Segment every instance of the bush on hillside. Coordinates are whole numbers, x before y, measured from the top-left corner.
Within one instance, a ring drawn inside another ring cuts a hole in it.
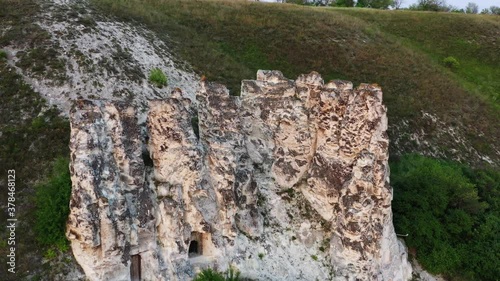
[[[71,193],[71,179],[68,165],[70,160],[63,158],[58,158],[54,163],[52,174],[47,181],[36,186],[36,221],[35,230],[37,234],[37,238],[40,243],[45,246],[58,246],[59,249],[64,249],[67,242],[65,235],[65,231],[66,221],[69,214],[69,201]]]
[[[304,5],[306,4],[305,1],[306,0],[287,0],[284,2],[291,4]]]
[[[494,15],[500,15],[500,7],[496,6],[491,6],[490,9],[490,13]]]
[[[149,81],[155,85],[156,86],[160,88],[167,85],[167,78],[166,76],[160,68],[154,68],[150,71],[149,80]]]
[[[356,3],[356,7],[368,8],[383,9],[387,9],[395,2],[392,0],[358,0]]]
[[[491,169],[475,170],[460,164],[438,160],[416,155],[407,155],[391,165],[391,183],[394,188],[394,195],[393,206],[395,227],[398,233],[409,234],[406,240],[407,245],[416,250],[416,257],[423,266],[432,273],[440,273],[450,276],[461,276],[471,280],[495,280],[500,274],[500,269],[497,265],[500,255],[500,242],[498,238],[500,231],[500,171]]]
[[[410,5],[409,9],[411,10],[430,11],[450,11],[452,7],[446,5],[446,1],[444,0],[417,0],[419,1],[415,4]]]
[[[342,7],[353,7],[355,3],[353,0],[335,0],[330,4],[331,6]]]
[[[459,66],[460,65],[457,59],[451,56],[450,56],[443,59],[443,64],[447,67],[451,69],[457,69]]]
[[[466,7],[465,12],[465,13],[470,14],[477,14],[479,11],[479,7],[476,3],[470,2],[469,2]]]

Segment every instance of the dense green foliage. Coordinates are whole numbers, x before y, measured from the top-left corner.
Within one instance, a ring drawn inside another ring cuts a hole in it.
[[[393,0],[358,0],[356,3],[356,7],[365,7],[379,9],[386,9],[391,5],[393,4]]]
[[[64,158],[59,158],[54,162],[53,172],[46,182],[42,183],[36,187],[36,222],[35,229],[37,233],[37,238],[40,243],[47,246],[54,245],[61,247],[66,244],[65,229],[66,221],[69,214],[69,201],[71,193],[71,182],[69,168],[69,160]]]
[[[450,9],[449,7],[444,0],[418,0],[416,4],[412,4],[409,8],[413,10],[430,11],[447,11]]]
[[[486,14],[490,13],[488,14],[500,15],[500,7],[496,6],[492,6],[485,12],[483,8],[483,13]]]
[[[496,280],[500,274],[498,263],[500,259],[500,172],[490,169],[474,170],[460,164],[442,161],[415,155],[406,155],[391,165],[391,183],[394,188],[394,195],[393,206],[395,227],[398,233],[410,234],[406,239],[407,246],[415,249],[417,258],[422,265],[432,273],[442,273],[449,276],[460,276],[468,280]]]
[[[150,72],[149,79],[149,81],[155,85],[156,86],[161,88],[162,87],[167,85],[167,78],[166,76],[161,69],[157,68],[153,68]]]
[[[353,7],[355,3],[355,1],[351,0],[335,0],[331,5],[331,6],[340,7]]]

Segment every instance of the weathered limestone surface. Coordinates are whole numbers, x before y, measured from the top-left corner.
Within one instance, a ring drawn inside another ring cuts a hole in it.
[[[152,202],[149,190],[144,188],[145,170],[141,154],[142,142],[139,136],[139,129],[134,108],[120,102],[88,101],[81,100],[76,103],[70,113],[72,130],[70,146],[71,150],[71,175],[73,187],[70,205],[71,213],[68,220],[67,231],[75,257],[90,280],[127,280],[130,274],[129,267],[130,255],[140,252],[146,258],[156,259],[155,221],[152,215]],[[157,270],[157,264],[145,264],[145,270],[152,265],[151,270]],[[158,280],[153,277],[147,280]]]
[[[147,124],[147,137],[143,138],[133,109],[122,103],[99,101],[78,101],[71,112],[72,134],[71,140],[73,193],[67,234],[77,259],[90,280],[130,280],[131,255],[140,255],[142,280],[190,280],[200,268],[211,267],[224,270],[231,266],[237,267],[245,277],[257,280],[408,280],[411,276],[411,267],[407,261],[406,250],[394,233],[391,210],[392,191],[389,185],[387,119],[379,86],[363,84],[354,90],[351,82],[335,81],[325,84],[318,73],[302,75],[295,81],[287,79],[278,71],[258,71],[256,80],[242,81],[241,97],[230,96],[226,88],[218,84],[202,82],[194,104],[176,89],[168,99],[151,101]]]

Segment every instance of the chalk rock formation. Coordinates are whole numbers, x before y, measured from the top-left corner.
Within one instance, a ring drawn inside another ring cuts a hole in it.
[[[73,186],[70,204],[71,213],[67,224],[67,236],[70,240],[74,255],[90,280],[128,280],[130,275],[129,263],[131,255],[141,252],[144,259],[156,259],[155,218],[152,213],[154,211],[150,188],[145,187],[145,169],[141,155],[142,143],[139,133],[135,110],[122,102],[112,102],[79,100],[74,106],[70,114],[72,131],[70,144],[71,154],[71,175]],[[157,263],[144,263],[144,271],[157,271]],[[148,280],[158,280],[149,277]]]
[[[363,84],[354,90],[351,82],[335,81],[325,84],[317,72],[301,76],[295,81],[287,79],[279,71],[258,71],[256,80],[242,81],[241,97],[230,96],[226,87],[203,81],[194,103],[176,89],[168,99],[151,101],[147,124],[147,136],[143,140],[134,109],[124,103],[100,101],[78,101],[71,112],[71,167],[73,187],[67,235],[72,242],[73,253],[91,280],[190,280],[200,268],[210,267],[225,271],[230,265],[238,268],[243,276],[256,280],[408,280],[411,276],[411,267],[407,261],[406,250],[394,233],[391,210],[392,191],[388,179],[388,146],[386,109],[382,104],[382,92],[378,86]]]

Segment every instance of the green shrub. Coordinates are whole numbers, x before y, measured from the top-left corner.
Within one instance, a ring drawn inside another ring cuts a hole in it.
[[[46,125],[44,117],[35,117],[32,121],[31,128],[35,130],[37,130],[44,127]]]
[[[319,260],[317,259],[319,258],[315,255],[311,255],[311,258],[315,261]]]
[[[44,257],[45,258],[49,260],[50,260],[54,259],[57,255],[56,251],[54,249],[50,248],[45,252]]]
[[[208,269],[204,269],[192,280],[195,281],[225,281],[224,278],[224,276],[220,273],[215,271],[210,268],[206,268]]]
[[[155,85],[156,86],[160,88],[167,85],[167,78],[166,76],[160,68],[154,68],[150,71],[149,80],[149,81]]]
[[[38,241],[43,245],[48,246],[56,246],[61,250],[67,249],[67,241],[65,235],[65,231],[66,221],[69,214],[69,201],[71,193],[71,182],[68,164],[70,160],[63,158],[58,158],[54,163],[53,172],[46,182],[36,186],[36,219],[35,229]]]
[[[443,59],[443,64],[448,68],[453,69],[457,69],[459,66],[460,65],[457,59],[451,56],[450,56]]]
[[[354,7],[354,3],[355,4],[353,0],[336,0],[330,4],[330,6],[341,7]],[[363,2],[360,0],[358,0],[358,3]]]
[[[0,61],[2,59],[6,59],[7,58],[7,54],[6,51],[2,50],[0,50]]]
[[[225,273],[221,273],[214,270],[210,268],[204,269],[199,273],[196,276],[193,280],[194,281],[239,281],[240,279],[240,272],[236,269],[234,267],[230,267]]]
[[[286,3],[301,5],[305,5],[307,2],[304,0],[287,0]]]
[[[259,253],[258,255],[259,259],[261,259],[262,260],[264,256],[264,253]]]

